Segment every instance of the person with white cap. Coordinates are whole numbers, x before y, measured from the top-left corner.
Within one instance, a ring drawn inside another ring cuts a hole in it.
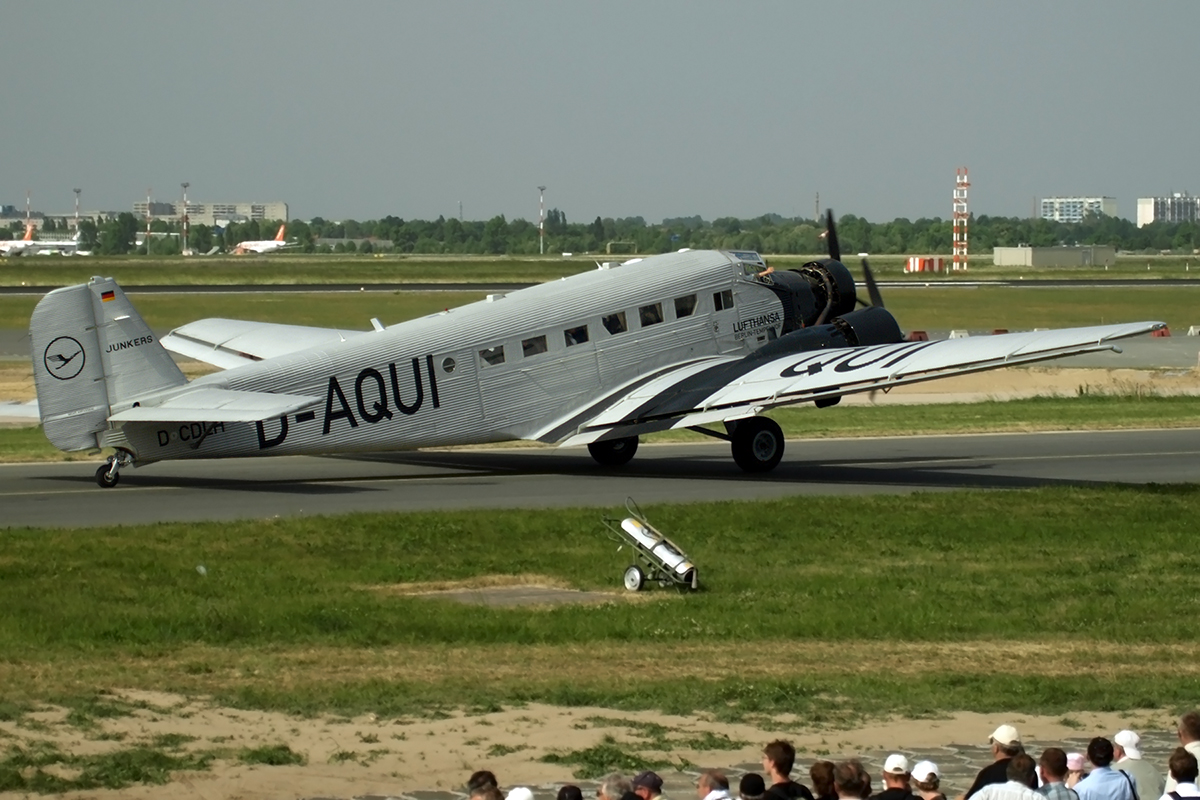
[[[879,792],[871,795],[871,800],[909,800],[913,797],[910,786],[909,764],[907,758],[903,754],[893,753],[888,756],[885,761],[882,774],[884,788]]]
[[[1163,794],[1164,788],[1162,776],[1152,764],[1144,759],[1139,748],[1140,738],[1136,732],[1126,729],[1118,732],[1113,738],[1114,750],[1114,768],[1129,775],[1132,779],[1139,798],[1151,800]]]
[[[971,798],[985,786],[996,784],[1003,784],[1008,781],[1007,772],[1009,764],[1015,756],[1024,752],[1017,729],[1011,725],[1005,724],[999,726],[989,738],[994,762],[980,770],[974,782],[963,797],[967,799]]]
[[[917,795],[923,800],[945,800],[945,796],[940,790],[940,774],[937,764],[928,760],[924,760],[917,763],[912,769],[910,773]]]
[[[511,789],[506,796],[504,800],[533,800],[533,792],[529,787],[518,786]]]
[[[1190,753],[1200,761],[1200,710],[1194,710],[1183,715],[1178,722],[1177,730],[1180,743],[1186,751]],[[1165,783],[1165,791],[1169,793],[1175,789],[1176,780],[1169,775]]]

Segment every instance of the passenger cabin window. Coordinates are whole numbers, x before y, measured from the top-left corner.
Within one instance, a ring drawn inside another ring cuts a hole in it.
[[[644,306],[639,308],[639,317],[641,326],[646,327],[663,322],[664,317],[661,303]]]
[[[729,290],[713,293],[714,308],[717,311],[733,308],[734,305],[732,291]]]
[[[522,345],[523,357],[528,357],[543,353],[548,350],[546,335],[542,335],[523,340]]]
[[[674,301],[676,319],[679,319],[690,316],[694,313],[698,297],[694,294],[683,297],[677,298]]]
[[[564,330],[565,343],[568,347],[584,343],[589,340],[588,333],[588,329],[586,325]]]
[[[504,348],[503,345],[494,347],[481,349],[479,353],[481,360],[488,365],[497,365],[505,362]]]
[[[602,322],[607,331],[613,335],[619,334],[628,330],[625,312],[622,311],[602,317]]]

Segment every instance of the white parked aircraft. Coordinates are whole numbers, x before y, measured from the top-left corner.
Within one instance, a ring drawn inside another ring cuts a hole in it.
[[[7,257],[38,254],[44,255],[58,253],[63,255],[86,254],[78,249],[81,236],[81,232],[77,231],[73,238],[69,240],[33,240],[34,225],[27,225],[24,237],[19,240],[6,241],[0,242],[0,255]]]
[[[256,253],[260,254],[272,252],[286,247],[288,244],[285,239],[286,222],[280,226],[274,239],[256,241],[250,240],[239,243],[234,250],[234,254]]]
[[[95,473],[100,486],[115,486],[121,468],[169,459],[380,451],[522,439],[587,447],[600,465],[618,466],[633,457],[641,434],[684,427],[730,441],[735,462],[750,473],[774,469],[784,453],[783,432],[762,412],[788,404],[836,405],[844,395],[1115,347],[1113,340],[1154,331],[1163,323],[1147,322],[909,343],[883,303],[865,260],[863,273],[871,304],[857,299],[854,278],[841,262],[830,220],[830,257],[790,270],[768,270],[758,253],[738,251],[681,251],[584,273],[398,324],[362,332],[216,319],[185,324],[159,342],[111,277],[56,290],[42,298],[30,320],[34,373],[43,428],[51,443],[66,451],[113,447],[117,453]],[[188,382],[167,350],[217,365],[224,370]]]

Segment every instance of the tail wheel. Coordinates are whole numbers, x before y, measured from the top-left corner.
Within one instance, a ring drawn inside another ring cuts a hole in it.
[[[595,442],[588,445],[589,453],[599,465],[611,467],[624,465],[630,461],[637,452],[639,441],[637,436],[632,437]]]
[[[113,471],[110,463],[106,463],[99,467],[95,474],[96,481],[101,488],[111,488],[116,486],[119,481],[119,472]]]
[[[763,417],[752,417],[738,422],[731,432],[731,445],[733,459],[742,470],[752,473],[768,472],[778,465],[784,453],[784,439],[781,428],[773,420]]]
[[[625,571],[623,581],[625,588],[630,591],[639,591],[643,588],[645,581],[645,573],[636,565],[632,565]]]

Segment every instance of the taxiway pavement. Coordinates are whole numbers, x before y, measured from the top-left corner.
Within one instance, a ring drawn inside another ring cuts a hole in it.
[[[94,525],[237,519],[355,512],[583,506],[622,508],[627,496],[646,503],[763,499],[797,495],[893,493],[981,488],[1001,489],[1039,486],[1200,482],[1200,429],[1187,429],[789,441],[783,464],[766,476],[747,476],[734,466],[725,443],[645,445],[630,465],[614,471],[597,467],[583,449],[523,448],[417,452],[353,458],[278,457],[257,459],[161,463],[123,471],[117,488],[99,489],[93,478],[98,462],[0,465],[0,526],[78,527]]]

